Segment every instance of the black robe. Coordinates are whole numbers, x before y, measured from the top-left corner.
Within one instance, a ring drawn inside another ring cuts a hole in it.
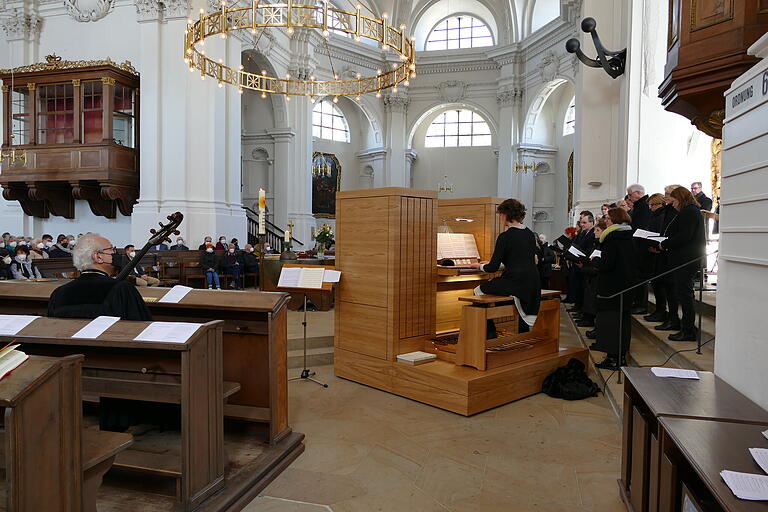
[[[480,289],[486,294],[517,297],[525,315],[537,315],[539,310],[541,297],[541,286],[539,274],[535,261],[536,247],[535,234],[528,228],[523,229],[511,227],[498,236],[491,261],[483,266],[483,270],[492,273],[498,271],[502,263],[506,266],[501,276],[480,285]]]
[[[151,321],[152,317],[142,297],[133,285],[126,281],[117,281],[101,271],[93,270],[87,270],[78,278],[54,290],[50,297],[48,311],[48,317],[77,318],[95,318],[102,315],[117,316],[124,320]]]

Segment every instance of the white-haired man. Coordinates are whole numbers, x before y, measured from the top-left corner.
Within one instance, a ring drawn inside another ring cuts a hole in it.
[[[639,229],[648,230],[652,219],[652,213],[648,204],[648,195],[646,194],[645,187],[639,184],[632,184],[627,188],[628,200],[633,203],[631,214],[631,224],[633,231]],[[642,239],[635,239],[635,255],[639,273],[641,278],[651,278],[653,273],[652,263],[653,261]],[[648,286],[646,285],[639,287],[634,291],[633,298],[632,314],[647,314],[648,294]]]
[[[101,315],[117,316],[125,320],[136,320],[147,321],[152,319],[143,299],[134,286],[126,281],[117,281],[110,276],[114,272],[113,261],[115,249],[109,240],[95,233],[88,233],[80,237],[72,251],[73,262],[76,268],[81,271],[80,277],[58,288],[52,293],[49,301],[48,316],[53,317],[82,318],[95,318]]]

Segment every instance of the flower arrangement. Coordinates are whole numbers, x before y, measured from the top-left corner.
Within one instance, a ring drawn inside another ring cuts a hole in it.
[[[320,228],[315,234],[315,239],[318,244],[324,249],[333,244],[334,240],[334,233],[332,227],[324,223]]]

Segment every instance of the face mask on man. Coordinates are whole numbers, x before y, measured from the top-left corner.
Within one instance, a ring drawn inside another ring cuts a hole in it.
[[[177,240],[177,245],[179,245],[179,246],[183,245],[183,241],[184,240],[181,239]]]
[[[218,241],[222,244],[225,244],[226,243],[226,239],[224,238],[222,238]]]
[[[41,242],[42,243],[38,243],[36,247],[39,249],[43,249],[45,248],[45,244]]]
[[[69,240],[69,245],[70,247],[74,247],[76,245],[76,241],[75,240],[71,240],[70,242]]]
[[[10,264],[12,260],[10,256],[6,256],[3,258],[3,262],[7,265],[9,265]]]
[[[249,253],[253,252],[253,248],[251,247],[250,247],[245,250]]]
[[[17,242],[15,241],[13,241],[9,243],[9,246],[13,248],[15,248],[17,246]]]
[[[211,247],[208,247],[206,250],[207,253],[213,253],[214,251],[215,250]]]
[[[45,244],[46,247],[49,248],[53,246],[54,245],[52,241],[46,241]]]
[[[136,255],[135,251],[131,251],[128,255],[132,260]]]

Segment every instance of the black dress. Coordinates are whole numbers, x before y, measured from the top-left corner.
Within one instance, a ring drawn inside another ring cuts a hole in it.
[[[493,279],[480,285],[481,291],[486,294],[517,297],[525,315],[537,315],[539,310],[541,295],[540,279],[535,259],[536,251],[536,241],[534,233],[529,228],[518,228],[512,227],[498,236],[491,261],[483,266],[483,270],[492,273],[498,271],[502,263],[505,267],[502,276]]]
[[[635,262],[635,251],[631,228],[627,225],[625,229],[615,230],[606,235],[601,244],[601,258],[593,263],[598,267],[598,283],[597,288],[599,296],[606,297],[613,295],[637,283],[637,268]],[[625,294],[623,302],[623,310],[620,312],[620,300],[618,296],[612,299],[597,298],[597,345],[596,349],[618,358],[621,339],[621,351],[623,355],[628,351],[631,337],[631,322],[630,309],[632,301],[631,292]],[[619,323],[621,319],[621,338],[619,336]]]
[[[54,290],[50,297],[48,309],[48,317],[79,318],[95,318],[102,315],[117,316],[124,320],[151,321],[151,316],[142,297],[133,285],[126,281],[117,281],[109,276],[104,272],[97,270],[85,270],[80,277]]]

